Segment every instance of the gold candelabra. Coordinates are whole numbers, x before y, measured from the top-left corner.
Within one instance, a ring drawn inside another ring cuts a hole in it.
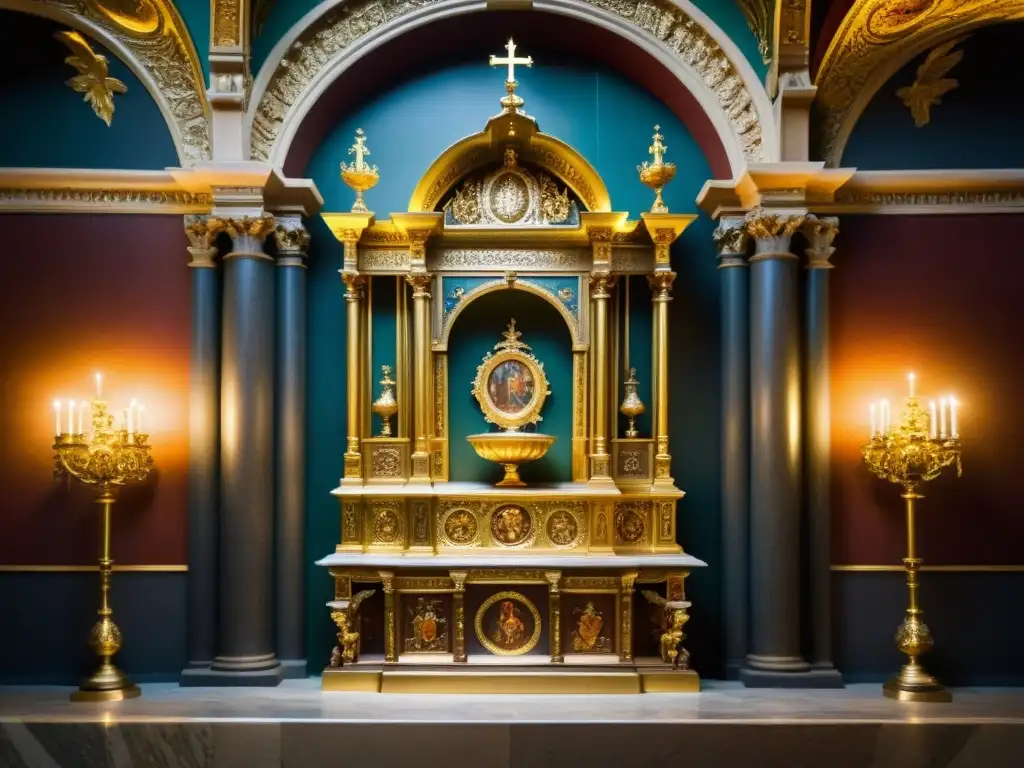
[[[75,430],[75,403],[68,403],[67,431],[62,430],[60,401],[56,401],[55,475],[59,477],[69,476],[96,489],[95,502],[102,507],[102,552],[99,561],[101,597],[98,613],[99,619],[90,632],[89,643],[100,660],[99,666],[91,676],[82,681],[78,690],[71,695],[72,701],[108,701],[132,698],[140,695],[140,689],[111,661],[123,645],[122,632],[112,619],[109,594],[113,562],[110,556],[111,511],[119,488],[145,480],[153,466],[147,434],[143,432],[141,424],[143,408],[133,403],[125,412],[125,422],[119,430],[114,428],[114,417],[109,413],[107,401],[101,400],[100,377],[97,373],[97,396],[90,404],[92,432],[88,435],[83,428],[83,413],[87,405],[84,401],[78,408],[78,426]]]
[[[395,397],[393,388],[396,383],[391,377],[391,365],[382,365],[382,378],[379,382],[383,389],[380,396],[372,403],[372,410],[380,416],[382,421],[381,437],[392,437],[391,418],[398,410],[398,404]]]
[[[941,400],[938,420],[935,401],[926,413],[915,392],[915,376],[909,374],[909,393],[897,428],[890,428],[888,401],[871,405],[871,440],[862,447],[862,454],[869,469],[878,476],[902,487],[906,510],[907,554],[903,560],[908,591],[908,605],[905,618],[897,630],[895,640],[898,649],[910,658],[896,676],[884,684],[883,692],[888,697],[904,701],[948,702],[953,697],[920,663],[918,658],[932,648],[933,640],[930,630],[922,619],[923,613],[918,602],[918,574],[922,560],[917,556],[915,503],[924,497],[919,492],[920,484],[937,478],[947,466],[955,465],[958,477],[961,473],[960,436],[957,427],[957,401],[952,397]]]
[[[376,185],[379,179],[378,167],[365,162],[365,157],[371,154],[369,148],[365,146],[366,136],[361,128],[356,131],[355,143],[348,151],[350,155],[355,155],[355,162],[349,164],[344,162],[340,164],[341,175],[343,182],[356,192],[356,199],[351,209],[353,213],[368,213],[364,198],[364,192]]]
[[[655,200],[650,210],[651,213],[668,213],[669,209],[662,199],[662,190],[674,177],[676,173],[676,166],[672,163],[666,163],[663,158],[668,148],[663,142],[664,136],[660,134],[660,125],[655,125],[651,145],[648,150],[653,159],[652,164],[645,161],[637,168],[641,182],[650,188],[655,192]]]

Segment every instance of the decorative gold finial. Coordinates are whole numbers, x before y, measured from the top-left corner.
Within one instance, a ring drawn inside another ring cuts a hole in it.
[[[379,180],[378,166],[367,164],[364,158],[372,153],[365,144],[366,136],[361,128],[356,131],[355,142],[353,146],[349,148],[348,154],[355,155],[355,162],[350,164],[342,162],[340,166],[343,181],[356,192],[356,199],[351,210],[354,213],[368,213],[363,196],[364,192],[372,188]]]
[[[623,383],[624,389],[624,398],[620,407],[620,412],[630,420],[625,434],[626,438],[638,438],[638,431],[636,427],[636,418],[645,412],[645,406],[639,397],[637,391],[638,382],[635,368],[630,368],[629,378]]]
[[[115,108],[113,97],[114,93],[124,94],[128,91],[126,85],[118,79],[108,76],[108,62],[105,56],[95,53],[87,40],[78,31],[62,31],[55,34],[55,38],[67,46],[74,55],[66,57],[64,61],[75,68],[80,73],[65,82],[76,92],[84,94],[83,99],[92,106],[94,113],[110,127]]]
[[[381,437],[392,437],[392,432],[390,421],[391,417],[398,411],[398,405],[394,393],[393,388],[396,383],[391,377],[391,365],[382,365],[381,369],[383,378],[379,382],[383,388],[382,393],[372,405],[372,410],[380,416],[382,421]]]
[[[672,163],[664,163],[664,156],[667,151],[667,146],[663,143],[664,136],[660,134],[660,125],[655,125],[651,145],[648,150],[654,161],[649,164],[646,160],[637,168],[641,182],[655,191],[655,200],[650,210],[651,213],[668,213],[669,211],[662,198],[662,188],[670,182],[676,173],[676,166]]]
[[[514,93],[518,83],[515,78],[515,65],[519,64],[528,67],[532,67],[533,61],[531,56],[521,57],[515,57],[516,45],[511,37],[506,45],[507,57],[501,57],[491,55],[489,59],[489,66],[500,66],[507,65],[508,71],[505,83],[507,95],[499,101],[507,113],[517,111],[524,105],[524,100]]]
[[[494,350],[499,352],[515,350],[530,350],[529,346],[520,340],[522,333],[516,329],[516,322],[514,318],[511,318],[506,330],[502,332],[503,340],[499,342],[494,346]]]

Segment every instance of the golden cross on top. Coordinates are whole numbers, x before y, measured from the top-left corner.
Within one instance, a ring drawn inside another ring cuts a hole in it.
[[[491,55],[489,61],[490,66],[508,65],[507,83],[512,83],[516,82],[514,68],[517,64],[532,68],[533,61],[531,56],[522,57],[515,57],[515,51],[517,47],[511,37],[506,46],[507,56],[503,58]]]
[[[354,169],[357,171],[361,171],[365,170],[365,166],[364,157],[370,155],[370,150],[365,146],[366,136],[360,127],[356,132],[355,144],[347,150],[349,154],[355,154],[356,158]]]

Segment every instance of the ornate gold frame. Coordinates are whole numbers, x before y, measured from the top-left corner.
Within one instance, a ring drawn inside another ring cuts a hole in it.
[[[542,626],[540,614],[534,603],[520,593],[513,591],[502,591],[493,594],[485,600],[477,611],[474,620],[474,629],[478,639],[485,649],[496,655],[503,656],[516,656],[528,654],[538,644],[542,631]],[[513,651],[502,649],[491,641],[483,630],[482,620],[487,610],[497,602],[504,599],[510,599],[518,601],[527,607],[534,620],[534,631],[529,640],[520,648]]]
[[[505,339],[494,346],[495,352],[489,352],[479,365],[472,385],[472,393],[477,400],[487,422],[495,424],[504,429],[515,431],[526,424],[535,423],[542,420],[540,413],[547,396],[551,394],[542,363],[529,353],[530,347],[519,340],[520,332],[515,329],[514,317],[503,335]],[[517,361],[529,370],[535,382],[534,391],[530,403],[517,414],[508,414],[497,407],[491,399],[487,384],[491,374],[499,365],[511,361]]]

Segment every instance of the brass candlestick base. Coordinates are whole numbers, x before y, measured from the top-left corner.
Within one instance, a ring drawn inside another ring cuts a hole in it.
[[[112,701],[138,697],[142,691],[113,664],[112,659],[123,645],[122,633],[112,619],[113,612],[109,604],[109,590],[113,562],[110,558],[110,525],[111,509],[116,497],[110,489],[103,489],[95,502],[103,506],[102,539],[102,556],[99,562],[101,585],[101,606],[98,612],[99,620],[90,632],[89,644],[100,659],[100,664],[94,673],[80,684],[79,690],[71,695],[71,700],[85,702]]]

